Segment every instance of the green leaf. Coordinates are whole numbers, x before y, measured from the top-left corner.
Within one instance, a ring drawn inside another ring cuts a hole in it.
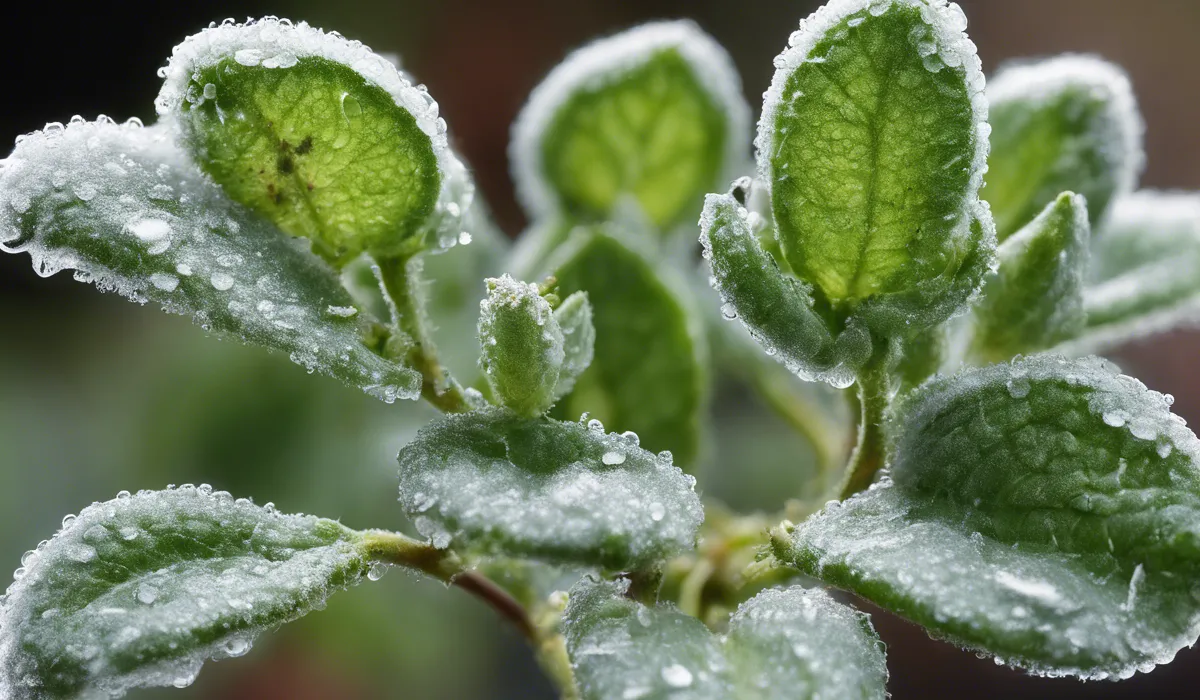
[[[579,378],[571,394],[558,403],[552,415],[569,420],[586,411],[613,429],[637,432],[645,448],[654,451],[670,450],[680,464],[692,464],[699,450],[701,417],[705,408],[707,385],[707,351],[698,314],[688,305],[683,285],[671,277],[669,270],[658,270],[627,236],[612,227],[577,230],[549,263],[563,296],[586,290],[592,308],[596,335],[594,362]]]
[[[695,218],[701,196],[741,168],[750,113],[741,94],[740,79],[727,53],[691,21],[652,22],[594,43],[573,53],[536,88],[515,124],[510,156],[520,197],[531,218],[540,219],[560,211],[587,222],[613,219],[617,209],[632,206],[652,225],[663,230]]]
[[[538,285],[520,282],[505,274],[503,277],[487,279],[489,296],[480,303],[479,335],[481,346],[481,364],[489,385],[501,404],[526,417],[542,415],[554,401],[555,389],[564,360],[564,344],[563,333],[549,302],[540,295]]]
[[[554,316],[558,323],[564,338],[564,359],[555,389],[555,399],[561,398],[572,390],[578,378],[591,364],[594,358],[595,330],[593,319],[594,313],[586,292],[578,291],[567,297],[554,312]]]
[[[737,698],[803,700],[821,698],[865,699],[886,697],[887,672],[883,647],[865,615],[836,602],[825,591],[796,587],[764,591],[741,605],[730,620],[728,634],[718,638],[698,620],[665,603],[649,607],[624,597],[626,582],[598,582],[587,577],[572,589],[564,616],[564,633],[574,673],[585,700],[685,697],[696,700]]]
[[[246,654],[257,635],[323,606],[329,594],[364,579],[369,564],[357,545],[362,536],[335,522],[310,516],[286,515],[209,488],[186,485],[175,490],[118,494],[117,499],[87,507],[77,516],[66,516],[59,534],[25,555],[0,608],[0,695],[13,700],[117,696],[134,687],[190,685],[204,661]]]
[[[315,252],[341,265],[365,250],[377,256],[399,255],[432,245],[448,247],[456,242],[473,190],[464,168],[447,145],[446,128],[434,101],[388,61],[361,44],[302,24],[266,18],[241,25],[229,22],[205,30],[177,46],[164,73],[165,82],[157,102],[158,112],[177,121],[183,142],[204,170],[234,198],[270,219],[287,233],[312,239]]]
[[[869,331],[854,322],[835,337],[829,328],[831,324],[815,306],[811,286],[783,273],[770,255],[763,250],[751,225],[751,215],[733,194],[719,195],[711,194],[706,197],[701,223],[701,239],[705,257],[711,262],[712,282],[723,300],[722,314],[729,319],[737,318],[769,355],[776,357],[792,372],[810,381],[823,380],[842,389],[853,384],[857,371],[871,357],[872,345]]]
[[[1076,336],[1083,330],[1086,319],[1082,298],[1089,259],[1090,230],[1086,202],[1081,195],[1063,193],[1032,221],[998,247],[999,268],[996,275],[987,281],[982,300],[975,308],[976,322],[974,340],[977,355],[992,361],[1003,361],[1017,354],[1039,351]]]
[[[967,23],[957,5],[921,0],[885,0],[869,3],[831,1],[807,19],[775,63],[777,70],[766,96],[756,142],[760,178],[769,185],[777,237],[790,269],[832,305],[839,318],[857,317],[884,337],[910,334],[945,320],[961,309],[979,285],[992,257],[991,217],[978,199],[988,148],[987,104],[983,94],[984,81],[974,46],[962,31]]]
[[[636,434],[606,434],[600,422],[581,423],[522,417],[504,408],[487,408],[472,412],[442,417],[420,432],[418,438],[400,451],[400,502],[421,533],[430,538],[435,546],[538,559],[553,563],[574,563],[623,570],[647,566],[669,556],[692,549],[703,514],[692,480],[666,458],[639,448]]]
[[[328,374],[387,401],[419,396],[420,374],[377,356],[362,340],[370,328],[332,270],[260,218],[232,202],[186,159],[163,126],[144,128],[133,121],[120,126],[105,118],[92,123],[74,119],[68,127],[56,123],[21,139],[0,173],[0,244],[6,252],[28,252],[39,275],[47,276],[64,269],[76,269],[75,277],[142,303],[152,302],[172,313],[189,315],[205,329],[238,337],[246,343],[281,350],[309,369]]]
[[[1087,313],[1087,328],[1082,337],[1066,346],[1073,352],[1097,351],[1135,339],[1181,326],[1194,325],[1200,305],[1200,244],[1200,197],[1197,193],[1142,191],[1115,201],[1108,224],[1093,242],[1091,274],[1084,292],[1084,307]]]
[[[904,400],[892,423],[891,477],[843,503],[833,503],[791,532],[774,536],[776,556],[833,585],[844,587],[929,629],[930,633],[1041,675],[1123,678],[1166,662],[1200,635],[1200,603],[1195,586],[1200,560],[1200,442],[1168,408],[1171,402],[1098,358],[1071,361],[1055,356],[1037,356],[928,382]]]
[[[1142,148],[1143,126],[1127,75],[1119,67],[1095,57],[1070,55],[1045,60],[1020,63],[1000,71],[988,84],[992,147],[984,194],[992,209],[1001,242],[1024,226],[1063,191],[1074,191],[1086,197],[1091,226],[1098,227],[1111,201],[1133,190],[1145,160]]]

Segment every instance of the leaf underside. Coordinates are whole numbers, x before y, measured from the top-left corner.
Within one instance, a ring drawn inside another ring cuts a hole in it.
[[[986,215],[977,202],[987,138],[978,129],[985,118],[980,109],[982,81],[976,55],[967,52],[961,32],[947,28],[949,10],[915,2],[890,2],[878,16],[866,8],[837,17],[843,6],[830,6],[815,14],[793,47],[783,54],[759,128],[760,174],[768,180],[781,249],[792,270],[847,314],[868,299],[884,315],[896,304],[921,309],[939,296],[954,295],[952,310],[962,303],[978,283],[984,268],[973,261],[985,241],[971,222]],[[922,288],[921,304],[903,298]]]
[[[76,269],[76,277],[141,303],[152,302],[171,312],[190,316],[205,329],[237,337],[245,342],[287,352],[294,361],[390,401],[419,395],[420,374],[374,354],[363,341],[367,323],[333,271],[266,222],[230,200],[194,167],[173,143],[166,126],[143,127],[102,120],[94,123],[74,122],[64,129],[54,124],[23,139],[0,174],[0,243],[7,252],[28,252],[39,275],[47,276],[63,269]]]

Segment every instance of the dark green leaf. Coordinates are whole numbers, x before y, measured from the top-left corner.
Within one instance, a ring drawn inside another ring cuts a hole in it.
[[[584,579],[572,589],[564,616],[564,632],[575,675],[584,700],[608,700],[612,698],[657,698],[785,700],[885,698],[887,674],[883,648],[866,616],[834,601],[824,590],[796,588],[766,590],[740,606],[730,620],[728,635],[716,637],[698,620],[665,603],[650,608],[625,597],[623,584]]]
[[[933,634],[1039,674],[1122,678],[1166,662],[1200,635],[1200,602],[1195,583],[1200,564],[1200,442],[1168,408],[1171,399],[1151,391],[1098,358],[1070,361],[1054,356],[1039,356],[928,382],[905,399],[892,423],[891,477],[843,503],[835,503],[788,534],[776,533],[775,555],[826,582],[846,588],[929,629]]]
[[[389,62],[361,45],[307,26],[268,18],[243,25],[222,24],[187,39],[173,51],[158,102],[159,113],[178,119],[183,142],[203,168],[235,199],[271,219],[286,232],[311,239],[317,252],[335,262],[346,263],[364,250],[387,257],[433,244],[448,247],[456,242],[473,191],[464,169],[447,145],[444,121],[439,118],[436,103]]]
[[[727,54],[691,21],[650,23],[587,46],[568,57],[536,89],[516,122],[511,153],[518,190],[529,214],[539,219],[558,211],[588,221],[613,219],[618,209],[632,205],[652,225],[663,230],[695,217],[701,196],[742,165],[749,118],[737,74]]]
[[[1095,351],[1151,334],[1194,323],[1200,309],[1200,210],[1200,196],[1194,193],[1142,191],[1115,201],[1109,223],[1094,242],[1092,248],[1092,265],[1089,283],[1084,292],[1084,307],[1087,313],[1087,328],[1082,337],[1069,346],[1074,351]]]
[[[776,62],[777,70],[765,101],[757,139],[760,178],[768,184],[779,243],[791,270],[831,304],[842,319],[856,315],[882,336],[906,335],[943,321],[961,309],[980,283],[992,256],[991,218],[977,197],[986,164],[988,127],[983,78],[975,48],[962,31],[967,23],[957,5],[921,0],[883,0],[875,3],[831,2],[808,19]]]
[[[479,335],[481,347],[481,365],[492,391],[501,404],[526,417],[542,415],[554,401],[555,389],[564,360],[564,346],[563,333],[549,302],[541,296],[537,285],[520,282],[505,274],[503,277],[487,279],[489,295],[480,305]]]
[[[1018,354],[1039,351],[1076,336],[1083,330],[1086,318],[1082,299],[1089,258],[1090,231],[1086,202],[1082,196],[1064,192],[1036,218],[998,247],[999,268],[996,275],[987,280],[983,298],[975,309],[976,322],[974,339],[975,351],[980,357],[992,361],[1003,361]]]
[[[610,227],[603,229],[579,229],[555,255],[550,264],[563,296],[586,290],[591,304],[596,335],[594,362],[578,379],[573,391],[555,407],[555,416],[572,420],[585,411],[615,430],[637,432],[645,448],[653,451],[670,450],[680,464],[689,464],[697,457],[708,379],[703,331],[697,314],[688,306],[682,285],[672,280],[669,270],[656,270],[646,256],[636,250],[631,239]]]
[[[189,486],[163,491],[119,494],[116,500],[91,505],[76,516],[67,516],[57,536],[25,555],[0,608],[0,696],[17,700],[119,696],[132,687],[189,685],[206,659],[239,656],[248,651],[256,635],[322,607],[329,594],[364,579],[369,564],[357,545],[362,536],[332,521],[309,516],[283,515],[222,492]]]
[[[703,513],[693,480],[667,459],[640,449],[636,435],[607,434],[597,420],[587,424],[521,417],[506,409],[490,408],[438,419],[400,452],[401,503],[420,531],[438,546],[541,559],[548,562],[593,565],[619,570],[641,567],[692,548]]]
[[[992,209],[1000,241],[1015,233],[1063,191],[1075,191],[1086,198],[1091,226],[1098,227],[1112,200],[1133,190],[1143,165],[1142,137],[1143,127],[1127,76],[1120,68],[1095,57],[1069,55],[1046,60],[1021,63],[1000,71],[988,85],[992,146],[984,194]]]
[[[368,325],[332,270],[260,218],[232,202],[188,161],[163,126],[117,125],[104,118],[94,123],[53,124],[21,140],[0,173],[0,241],[7,252],[29,252],[37,272],[45,277],[63,269],[76,269],[76,278],[142,303],[152,302],[173,313],[189,315],[203,328],[235,336],[248,343],[281,350],[312,371],[316,369],[386,400],[418,397],[421,377],[416,372],[378,357],[362,341]]]

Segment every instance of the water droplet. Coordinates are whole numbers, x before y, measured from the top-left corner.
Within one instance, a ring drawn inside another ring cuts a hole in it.
[[[624,463],[626,459],[626,456],[624,452],[614,451],[607,451],[602,456],[601,460],[603,464],[610,466],[616,466]]]
[[[679,664],[673,664],[662,668],[661,675],[664,681],[670,686],[676,688],[684,688],[690,686],[693,681],[692,673],[685,667]]]
[[[658,502],[655,502],[650,505],[650,515],[652,520],[656,522],[662,521],[665,516],[665,509],[662,503]]]
[[[357,99],[348,93],[343,93],[341,100],[341,109],[344,117],[349,121],[353,119],[357,119],[362,113],[361,105]]]
[[[251,649],[252,643],[248,640],[240,637],[236,637],[226,641],[223,646],[223,651],[230,657],[239,657],[245,655]]]
[[[378,562],[373,562],[368,569],[367,576],[370,581],[377,581],[381,579],[387,571],[389,567],[385,564]]]
[[[226,291],[230,289],[234,286],[234,278],[226,273],[218,272],[211,275],[210,282],[214,288],[221,291]]]
[[[162,273],[155,273],[150,276],[150,283],[156,288],[163,291],[170,292],[174,291],[179,286],[179,279],[173,275]]]
[[[148,584],[142,584],[138,589],[136,596],[138,601],[143,604],[150,605],[154,603],[159,598],[159,591],[154,587]]]

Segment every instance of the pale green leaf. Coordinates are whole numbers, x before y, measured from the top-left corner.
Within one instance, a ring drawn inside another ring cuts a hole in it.
[[[811,286],[785,274],[762,248],[751,226],[751,213],[732,195],[710,195],[706,199],[701,222],[701,241],[711,265],[713,286],[721,293],[723,315],[729,319],[737,318],[768,354],[777,358],[794,373],[808,380],[821,380],[843,389],[853,383],[858,369],[869,359],[872,349],[870,334],[860,324],[851,325],[836,336],[830,331],[829,310],[815,308]],[[755,215],[754,219],[760,223],[763,218]]]
[[[665,230],[695,217],[702,196],[743,165],[749,117],[736,70],[726,52],[691,21],[650,23],[598,41],[573,53],[535,89],[514,127],[511,155],[518,192],[530,216],[540,219],[559,211],[586,222],[615,219],[619,209],[631,206],[653,226]]]
[[[1003,361],[1018,354],[1040,351],[1076,336],[1083,330],[1086,319],[1082,298],[1089,259],[1090,230],[1086,202],[1082,196],[1071,193],[1063,193],[1032,221],[998,247],[999,266],[996,274],[987,281],[982,299],[975,308],[974,346],[977,355],[990,361]]]
[[[188,315],[206,329],[238,337],[247,343],[280,350],[305,367],[327,374],[388,401],[419,396],[420,374],[376,355],[363,341],[372,323],[361,314],[333,271],[269,224],[229,199],[191,164],[163,126],[118,125],[103,118],[93,124],[74,119],[67,128],[55,123],[22,139],[0,172],[0,247],[9,252],[28,252],[39,275],[47,276],[64,269],[76,270],[75,277],[142,303],[151,302],[172,313]]]
[[[549,263],[563,296],[586,290],[592,308],[596,337],[593,363],[579,378],[572,392],[560,401],[552,415],[571,420],[586,411],[615,430],[636,432],[644,447],[652,451],[670,450],[680,464],[692,464],[699,450],[701,417],[705,408],[708,379],[707,352],[700,318],[688,302],[684,287],[667,269],[657,268],[630,237],[612,227],[577,229],[569,242],[559,249]]]
[[[399,453],[401,503],[418,528],[436,546],[539,559],[554,563],[575,563],[624,570],[646,566],[692,548],[703,513],[693,480],[668,459],[639,448],[636,434],[606,434],[600,423],[561,422],[544,418],[527,419],[500,407],[439,418]]]
[[[554,401],[555,389],[564,360],[564,344],[563,333],[549,302],[541,296],[537,285],[520,282],[505,274],[503,277],[487,279],[488,297],[481,302],[478,329],[481,348],[481,366],[494,395],[501,404],[526,417],[542,415]]]
[[[1200,442],[1169,409],[1170,401],[1097,358],[1070,361],[1056,356],[1038,356],[931,381],[907,396],[893,420],[890,477],[843,503],[834,503],[790,533],[779,532],[774,540],[776,556],[825,581],[848,589],[927,628],[932,634],[1041,675],[1123,678],[1166,662],[1200,635],[1200,602],[1195,583],[1200,563]]]
[[[727,635],[716,636],[699,621],[668,604],[645,606],[623,596],[625,585],[584,579],[571,590],[564,618],[564,632],[576,679],[585,700],[608,700],[612,698],[687,698],[691,700],[844,700],[885,698],[887,674],[883,647],[866,616],[834,601],[824,590],[796,588],[766,590],[740,606],[730,620]]]
[[[962,308],[979,285],[992,257],[991,218],[978,199],[988,148],[987,104],[983,94],[984,81],[974,46],[963,32],[967,22],[957,5],[928,0],[834,0],[808,18],[776,61],[777,70],[765,100],[757,138],[759,177],[768,184],[780,248],[794,274],[815,287],[814,295],[828,300],[839,319],[857,317],[884,337],[910,334],[945,320]]]
[[[1084,291],[1084,307],[1087,313],[1087,328],[1081,337],[1064,348],[1075,352],[1097,351],[1152,334],[1184,326],[1193,326],[1200,315],[1200,215],[1200,195],[1189,192],[1142,191],[1115,201],[1107,227],[1094,239],[1090,279]]]
[[[17,700],[116,697],[131,688],[190,684],[206,660],[240,656],[248,651],[256,635],[322,607],[329,594],[364,579],[369,564],[357,545],[362,536],[335,522],[310,516],[286,515],[209,488],[188,486],[164,491],[119,494],[117,499],[87,507],[77,516],[67,516],[59,533],[24,556],[0,608],[0,696]]]
[[[445,121],[438,117],[437,104],[388,61],[365,46],[302,24],[268,18],[243,24],[224,23],[189,38],[174,49],[157,103],[158,112],[177,121],[183,142],[204,170],[234,198],[270,219],[286,232],[311,239],[316,252],[341,265],[364,251],[380,256],[397,255],[430,246],[449,247],[457,241],[473,191],[464,169],[447,144]]]
[[[572,390],[578,377],[590,366],[594,358],[595,330],[593,319],[594,313],[586,292],[581,291],[570,294],[553,313],[564,336],[564,359],[555,389],[555,398],[561,398]]]
[[[1091,226],[1099,227],[1111,201],[1133,190],[1143,166],[1143,124],[1126,74],[1119,67],[1092,56],[1068,55],[1045,60],[1019,63],[1000,71],[988,84],[992,150],[983,193],[992,209],[1001,242],[1024,226],[1063,191],[1073,191],[1086,197]]]

